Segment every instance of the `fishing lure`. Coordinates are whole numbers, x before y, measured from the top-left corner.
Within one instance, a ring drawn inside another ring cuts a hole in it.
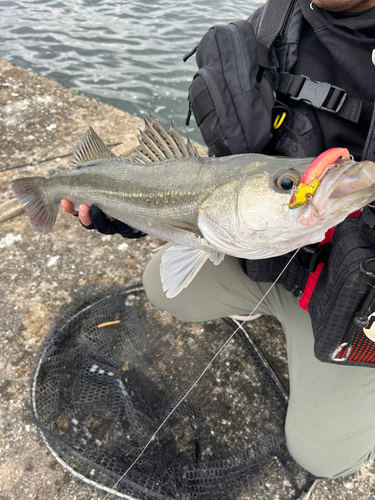
[[[292,209],[300,207],[307,202],[311,202],[311,199],[320,184],[323,177],[339,158],[346,160],[351,158],[349,151],[345,148],[332,148],[319,155],[309,166],[302,177],[300,184],[296,187],[290,200],[289,207]]]

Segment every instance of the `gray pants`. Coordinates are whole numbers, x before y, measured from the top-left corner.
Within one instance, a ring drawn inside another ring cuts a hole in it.
[[[314,357],[312,329],[308,313],[299,308],[297,299],[281,285],[276,285],[255,312],[276,317],[280,322],[286,335],[290,389],[290,397],[285,426],[286,442],[289,451],[296,462],[316,476],[333,478],[353,473],[375,455],[375,369],[363,367],[340,366],[320,362]],[[155,306],[170,313],[182,321],[197,322],[228,316],[249,314],[271,285],[252,282],[242,271],[236,259],[226,256],[223,262],[217,266],[208,261],[189,286],[173,299],[167,299],[161,287],[159,268],[163,248],[151,260],[145,270],[143,280],[148,297]]]

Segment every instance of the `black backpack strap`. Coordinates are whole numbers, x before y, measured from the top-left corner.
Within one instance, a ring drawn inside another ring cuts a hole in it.
[[[374,103],[357,99],[348,95],[345,90],[325,82],[316,82],[303,75],[294,75],[286,72],[284,73],[279,73],[279,85],[277,91],[285,94],[296,100],[302,100],[316,108],[334,113],[347,120],[357,123],[360,119],[371,120],[374,110]],[[257,40],[259,45],[258,50],[258,59],[263,62],[266,58],[266,50],[270,48],[277,37],[283,33],[296,0],[268,0],[264,7],[263,11],[258,24]]]
[[[263,9],[263,11],[258,24],[257,36],[258,42],[269,49],[275,40],[283,31],[288,20],[288,18],[296,0],[268,0]]]
[[[370,125],[368,134],[363,152],[362,156],[362,160],[366,160],[364,159],[375,161],[375,103],[371,103],[373,104],[373,111]]]

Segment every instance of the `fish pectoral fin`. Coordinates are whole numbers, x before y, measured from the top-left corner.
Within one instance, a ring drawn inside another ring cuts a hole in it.
[[[209,260],[215,265],[219,265],[223,260],[225,256],[225,254],[223,253],[212,253],[210,254],[209,255]]]
[[[86,133],[81,136],[69,160],[69,166],[73,168],[78,168],[85,163],[89,161],[104,158],[116,158],[116,155],[105,144],[90,125]]]
[[[174,245],[166,250],[162,257],[160,268],[160,272],[163,290],[168,298],[176,297],[183,289],[187,287],[208,259],[217,265],[223,260],[225,254],[209,253],[202,250],[180,245]]]

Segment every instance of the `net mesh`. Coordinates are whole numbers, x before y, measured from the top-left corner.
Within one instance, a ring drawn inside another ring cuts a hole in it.
[[[137,458],[157,429],[198,377],[216,352],[233,332],[236,325],[230,321],[220,320],[191,324],[177,321],[168,314],[152,307],[140,286],[92,295],[83,293],[74,306],[62,310],[56,323],[40,349],[31,388],[31,401],[33,420],[44,443],[59,463],[78,478],[119,497],[143,500],[160,499],[180,499],[221,500],[267,498],[293,499],[297,497],[312,478],[290,458],[284,447],[283,427],[287,402],[249,343],[239,330],[190,394],[171,415],[140,458],[123,478],[124,473]]]

